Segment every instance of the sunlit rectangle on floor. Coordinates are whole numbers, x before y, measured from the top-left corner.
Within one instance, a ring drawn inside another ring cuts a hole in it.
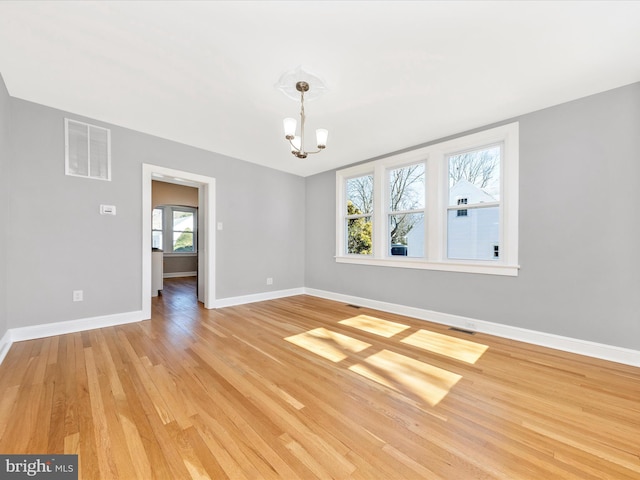
[[[339,323],[345,325],[353,327],[374,334],[389,338],[409,328],[409,326],[402,324],[365,315],[359,315],[354,317],[340,321]]]
[[[411,398],[417,398],[423,400],[432,406],[437,405],[447,394],[450,390],[462,377],[456,374],[409,357],[386,350],[383,350],[367,358],[364,362],[349,367],[350,370],[407,396]]]
[[[478,360],[488,348],[486,345],[455,337],[426,330],[421,330],[412,334],[400,341],[425,350],[452,358],[472,364]]]
[[[338,362],[347,358],[349,354],[359,352],[371,346],[370,344],[339,333],[333,332],[324,328],[318,328],[296,335],[284,338],[289,342],[294,344],[322,357],[334,362]]]

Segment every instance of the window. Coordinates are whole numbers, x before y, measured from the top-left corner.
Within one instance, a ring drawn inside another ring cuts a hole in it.
[[[337,213],[336,261],[342,263],[359,263],[373,265],[506,275],[518,275],[518,124],[514,123],[341,170],[336,173]]]
[[[152,248],[164,249],[163,240],[163,228],[164,222],[163,220],[164,210],[161,206],[160,208],[154,208],[152,214]]]
[[[464,216],[468,216],[468,212],[467,209],[458,209],[457,212],[457,216],[459,217]],[[457,205],[465,205],[469,202],[467,198],[458,198],[457,201]]]
[[[389,194],[388,229],[388,243],[391,255],[399,255],[411,257],[424,257],[424,250],[425,238],[424,234],[425,186],[425,163],[420,163],[398,168],[390,169],[387,177]]]
[[[346,236],[346,254],[370,255],[372,252],[372,224],[373,202],[373,175],[366,175],[355,178],[346,179],[346,203],[344,213],[344,221]]]
[[[111,181],[110,148],[110,130],[105,128],[65,118],[65,175],[105,180]]]
[[[191,253],[195,252],[195,245],[194,241],[195,229],[195,211],[186,211],[181,209],[173,208],[172,211],[172,251],[176,253]]]
[[[495,145],[460,153],[447,155],[449,185],[449,196],[447,222],[447,255],[449,259],[476,260],[493,260],[497,258],[494,253],[494,247],[500,241],[500,169],[502,145]]]
[[[152,216],[152,247],[162,249],[165,253],[174,254],[192,254],[197,252],[197,209],[192,207],[176,206],[161,206],[153,209]]]

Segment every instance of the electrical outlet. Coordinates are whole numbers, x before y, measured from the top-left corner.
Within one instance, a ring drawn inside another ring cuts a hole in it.
[[[272,285],[273,283],[273,278],[270,277],[266,279],[266,284],[268,285]]]
[[[81,290],[74,290],[73,293],[73,300],[74,302],[78,302],[83,301],[83,291]]]

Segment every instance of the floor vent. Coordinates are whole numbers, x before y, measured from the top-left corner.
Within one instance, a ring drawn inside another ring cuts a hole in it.
[[[359,309],[362,307],[355,305],[351,304],[347,304],[347,306],[352,308]]]
[[[473,335],[477,332],[473,331],[467,330],[460,328],[455,327],[451,327],[448,329],[454,331],[471,335]]]

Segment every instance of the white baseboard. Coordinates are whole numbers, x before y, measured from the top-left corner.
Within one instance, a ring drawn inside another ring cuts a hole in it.
[[[263,301],[292,296],[305,294],[305,289],[301,287],[299,288],[267,292],[242,296],[224,298],[215,300],[213,308],[220,308]]]
[[[0,340],[0,365],[4,359],[10,348],[12,343],[11,338],[11,333],[8,329]]]
[[[14,341],[15,342],[65,334],[94,329],[113,326],[141,321],[146,319],[141,311],[136,311],[74,320],[60,322],[8,329],[0,342],[0,364]]]
[[[640,367],[640,351],[567,337],[454,315],[326,291],[303,287],[220,299],[215,301],[213,308],[220,308],[304,294],[407,316],[445,325],[489,334],[537,345],[625,364]],[[3,361],[13,342],[33,339],[136,322],[147,319],[141,310],[118,314],[9,329],[0,340],[0,364]]]
[[[541,346],[629,365],[640,367],[640,351],[562,336],[465,317],[368,299],[346,295],[320,290],[305,288],[305,294],[350,304],[367,307],[391,313],[398,314],[445,325],[480,332]]]
[[[163,278],[171,278],[188,277],[192,277],[197,276],[197,271],[190,271],[188,272],[179,272],[163,273]]]

